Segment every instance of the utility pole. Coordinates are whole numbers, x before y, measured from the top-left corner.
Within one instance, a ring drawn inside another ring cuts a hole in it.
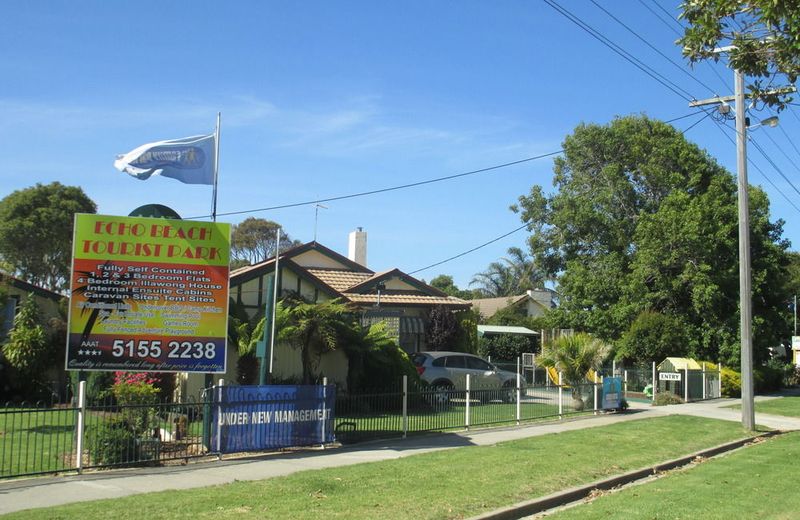
[[[744,83],[744,77],[741,71],[734,69],[735,90],[733,100],[730,96],[690,102],[692,107],[714,104],[725,106],[730,99],[735,102],[737,161],[738,212],[740,316],[740,335],[742,426],[751,432],[755,428],[754,407],[753,372],[751,272],[750,228],[749,221],[749,199],[747,175],[746,135],[747,129]],[[715,50],[717,52],[727,52],[730,47]]]

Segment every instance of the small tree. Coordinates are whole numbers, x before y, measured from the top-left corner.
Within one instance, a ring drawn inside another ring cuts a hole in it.
[[[22,379],[35,379],[39,376],[38,372],[47,367],[50,354],[48,338],[44,328],[39,322],[39,308],[34,299],[33,294],[29,294],[25,299],[18,314],[15,316],[13,326],[2,349],[3,354],[13,368],[17,370]]]
[[[303,372],[303,384],[312,384],[315,377],[315,365],[318,365],[320,356],[327,351],[336,350],[346,330],[352,326],[353,318],[349,307],[337,299],[314,304],[301,301],[294,301],[284,302],[283,308],[286,313],[286,325],[281,327],[279,337],[286,340],[296,348],[300,349]]]
[[[575,409],[582,410],[584,405],[581,388],[585,384],[587,375],[590,370],[598,370],[609,354],[610,347],[598,339],[584,333],[577,333],[572,335],[562,336],[545,346],[538,362],[545,366],[551,366],[561,373],[567,383],[571,388]]]
[[[450,310],[445,307],[440,305],[433,308],[429,315],[428,325],[426,329],[426,341],[428,349],[436,351],[448,350],[452,350],[456,342],[459,328],[456,318]]]

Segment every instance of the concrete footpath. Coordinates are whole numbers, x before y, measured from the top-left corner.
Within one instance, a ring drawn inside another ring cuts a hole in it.
[[[344,466],[361,463],[394,459],[427,452],[469,446],[491,445],[501,442],[672,414],[686,414],[735,421],[741,421],[740,411],[724,407],[738,403],[737,399],[721,399],[707,402],[659,407],[633,404],[631,412],[624,414],[603,414],[565,421],[509,428],[414,436],[407,439],[389,439],[340,448],[260,455],[256,457],[244,459],[233,459],[176,466],[114,470],[57,477],[42,477],[0,482],[0,514],[32,508],[48,507],[84,501],[113,498],[158,491],[196,488],[248,480],[257,480],[286,475],[300,471]],[[757,414],[756,423],[778,429],[800,429],[800,419]]]

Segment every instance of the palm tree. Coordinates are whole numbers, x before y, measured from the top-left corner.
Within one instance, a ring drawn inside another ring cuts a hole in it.
[[[538,361],[541,365],[554,367],[562,376],[571,388],[576,410],[583,410],[584,404],[581,388],[585,384],[587,375],[590,370],[598,370],[610,352],[610,346],[586,333],[578,333],[562,336],[550,343],[545,345]]]
[[[325,352],[335,350],[339,347],[341,340],[345,333],[353,324],[352,310],[348,306],[337,299],[318,303],[309,303],[301,301],[286,302],[285,310],[288,323],[279,328],[278,337],[287,341],[293,346],[300,349],[303,371],[303,384],[312,384],[314,377],[313,360],[312,355],[316,354],[318,363],[319,357]]]
[[[497,297],[518,295],[527,290],[542,287],[545,281],[549,279],[530,256],[518,247],[512,247],[507,250],[508,255],[497,262],[492,262],[485,271],[476,274],[469,285],[479,285],[478,290],[486,297]]]

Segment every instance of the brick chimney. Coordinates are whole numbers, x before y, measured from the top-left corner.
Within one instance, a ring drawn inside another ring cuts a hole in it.
[[[348,246],[348,258],[353,261],[365,267],[367,266],[367,233],[359,226],[356,231],[352,231],[349,235]]]

